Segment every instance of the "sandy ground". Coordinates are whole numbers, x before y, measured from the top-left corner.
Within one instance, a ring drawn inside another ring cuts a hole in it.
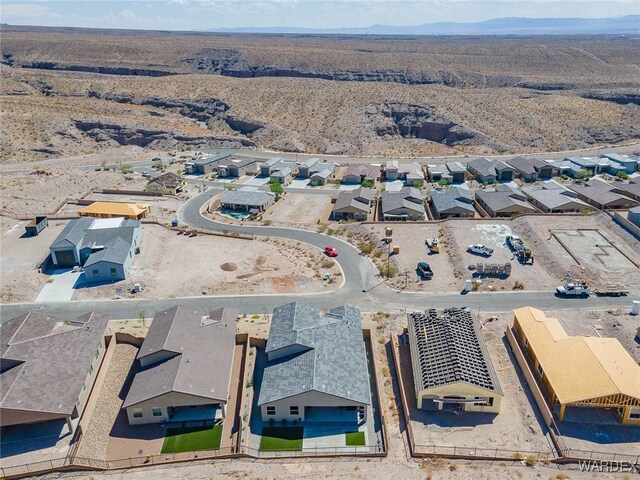
[[[24,236],[24,226],[29,222],[20,222],[3,217],[3,224],[12,225],[8,230],[4,230],[0,238],[0,262],[2,266],[0,273],[0,299],[3,303],[30,302],[34,300],[47,281],[49,277],[38,272],[38,265],[49,255],[49,245],[63,229],[67,221],[51,221],[48,227],[42,230],[39,235],[32,237]]]
[[[601,213],[596,215],[584,216],[555,216],[523,217],[513,222],[514,231],[524,239],[530,246],[536,258],[536,263],[541,265],[555,277],[562,280],[569,272],[577,279],[582,279],[587,281],[594,287],[612,284],[626,286],[640,285],[640,270],[629,263],[615,266],[605,260],[605,264],[598,264],[590,253],[577,250],[572,252],[580,261],[582,265],[578,265],[568,252],[556,239],[551,236],[550,230],[561,230],[596,229],[620,250],[637,262],[640,249],[640,242],[612,221],[608,215]]]
[[[97,188],[125,188],[130,183],[121,172],[84,170],[60,166],[55,166],[26,171],[2,174],[0,213],[14,217],[31,216],[54,213],[68,199],[77,199]]]
[[[444,447],[459,447],[495,449],[536,453],[546,454],[552,450],[552,444],[546,436],[546,430],[536,417],[535,408],[526,392],[526,385],[521,382],[507,351],[504,336],[504,330],[493,322],[487,324],[484,332],[486,344],[504,393],[499,415],[472,413],[463,413],[457,416],[452,413],[420,411],[416,409],[415,396],[412,378],[410,354],[408,346],[401,347],[401,365],[407,368],[402,371],[411,411],[412,428],[416,445]]]
[[[318,250],[297,242],[284,242],[280,240],[245,240],[209,235],[191,237],[177,235],[175,231],[147,223],[144,227],[140,254],[135,256],[128,280],[109,285],[78,289],[74,294],[74,299],[114,297],[116,288],[122,289],[123,293],[131,289],[135,283],[141,283],[143,291],[139,296],[146,298],[171,298],[204,294],[280,293],[328,291],[340,285],[339,269],[334,261],[324,264],[326,257]],[[335,280],[330,284],[319,277],[326,272],[330,272]],[[224,271],[221,266],[227,263],[236,263],[236,271]],[[331,267],[323,267],[332,263]]]
[[[274,223],[293,224],[297,225],[304,224],[316,224],[330,203],[330,198],[328,195],[316,194],[309,194],[287,193],[284,197],[271,208],[263,218],[273,221]]]

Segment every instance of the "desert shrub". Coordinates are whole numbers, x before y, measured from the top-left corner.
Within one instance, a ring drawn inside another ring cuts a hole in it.
[[[523,290],[524,288],[524,284],[523,282],[518,280],[514,283],[513,290]]]
[[[334,266],[335,264],[336,263],[332,260],[328,259],[324,259],[321,263],[321,267],[325,269],[328,269]]]
[[[368,255],[372,253],[375,247],[375,242],[371,241],[367,242],[361,242],[358,246],[361,252],[367,255]]]
[[[530,455],[525,458],[525,464],[528,466],[532,466],[536,465],[538,461],[538,457],[536,456]]]
[[[397,268],[396,268],[392,266],[386,267],[387,266],[383,266],[379,267],[379,272],[381,276],[389,278],[394,277],[398,272]]]

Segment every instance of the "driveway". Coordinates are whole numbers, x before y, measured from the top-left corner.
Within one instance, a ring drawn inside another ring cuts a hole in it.
[[[391,192],[398,191],[402,190],[402,189],[404,185],[404,181],[402,180],[396,180],[394,181],[386,181],[382,183],[383,184],[386,191]]]
[[[299,188],[305,188],[309,185],[310,181],[308,178],[294,178],[289,185],[289,187],[294,189]]]
[[[35,300],[35,303],[65,302],[71,300],[74,292],[74,288],[82,273],[67,269],[57,270],[51,275],[48,283],[46,283]]]

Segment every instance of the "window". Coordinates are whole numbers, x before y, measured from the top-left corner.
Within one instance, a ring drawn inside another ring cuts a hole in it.
[[[110,271],[111,276],[116,276],[116,270],[115,268],[111,268]]]
[[[299,415],[299,407],[297,406],[290,406],[290,414],[291,416],[295,416]]]
[[[97,269],[93,269],[95,270],[92,270],[93,277],[95,278],[99,277],[99,271]]]
[[[89,374],[90,376],[93,372],[93,365],[90,365]]]
[[[267,406],[266,409],[266,414],[269,415],[275,415],[276,413],[276,407],[274,406]]]
[[[543,370],[540,364],[538,364],[537,369],[538,374],[542,377],[543,375]]]
[[[528,348],[528,340],[526,337],[524,340],[524,344],[525,348]]]
[[[96,352],[96,354],[95,358],[97,359],[99,357],[100,353],[100,348],[98,348]]]
[[[630,413],[629,418],[632,419],[640,419],[640,413]]]
[[[162,416],[162,411],[161,407],[155,407],[153,408],[152,409],[152,415],[155,416]]]
[[[494,400],[494,398],[493,397],[489,397],[487,401],[487,405],[489,406],[493,406]]]
[[[136,418],[142,418],[143,416],[143,414],[142,409],[133,409],[133,417]]]

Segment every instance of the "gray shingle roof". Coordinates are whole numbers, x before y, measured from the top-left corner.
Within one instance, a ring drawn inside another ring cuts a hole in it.
[[[376,171],[371,166],[367,165],[349,165],[346,169],[344,175],[345,176],[353,175],[362,176],[366,179],[375,180],[377,175]]]
[[[61,322],[59,317],[31,312],[5,322],[0,328],[3,366],[16,364],[0,374],[0,383],[2,395],[1,408],[43,412],[65,415],[72,415],[98,348],[106,331],[109,320],[107,315],[96,312],[90,312],[70,322]]]
[[[446,166],[450,173],[466,173],[467,170],[465,168],[460,162],[446,162]]]
[[[368,212],[370,207],[371,202],[375,193],[372,189],[361,187],[355,189],[350,191],[341,191],[338,196],[332,210],[335,211],[347,207],[352,207],[360,210],[364,212]]]
[[[381,200],[383,213],[386,214],[402,208],[412,210],[418,213],[425,213],[424,203],[420,192],[418,189],[411,187],[405,187],[398,191],[386,191],[382,193]]]
[[[259,205],[260,206],[265,205],[273,200],[274,195],[272,193],[254,190],[228,190],[222,195],[221,203],[226,204],[253,206]]]
[[[237,310],[224,308],[213,311],[208,314],[182,305],[178,305],[156,314],[148,333],[136,358],[143,359],[162,351],[172,355],[170,358],[150,365],[137,372],[124,402],[124,408],[170,392],[178,392],[225,402],[228,397],[235,342]]]
[[[301,162],[299,162],[299,166],[309,168],[313,167],[316,163],[317,164],[320,160],[321,159],[314,157]]]
[[[525,175],[531,175],[537,172],[534,162],[530,160],[520,156],[509,159],[506,162],[521,173]]]
[[[273,157],[263,162],[264,167],[265,166],[271,167],[273,166],[283,161],[284,160],[280,157]]]
[[[517,198],[517,193],[509,189],[508,191],[502,190],[491,191],[479,190],[476,191],[476,197],[485,203],[489,208],[495,212],[499,212],[505,210],[518,206],[523,210],[535,211],[534,207],[525,201]]]
[[[457,187],[451,187],[443,191],[433,191],[431,194],[431,201],[436,211],[441,214],[446,213],[452,209],[459,208],[475,213],[475,210],[472,204],[473,196],[473,192]]]
[[[258,404],[262,405],[310,391],[316,391],[365,404],[370,404],[369,375],[359,309],[347,306],[336,308],[323,315],[314,307],[297,301],[274,309],[266,349],[269,359],[265,368],[260,389]]]
[[[469,312],[459,309],[445,309],[440,315],[435,309],[430,309],[424,314],[418,312],[409,315],[409,338],[416,393],[425,389],[461,382],[471,384],[502,395],[502,390],[477,324]]]
[[[569,188],[573,191],[596,203],[606,207],[606,206],[620,202],[633,202],[633,200],[614,192],[616,186],[607,183],[596,179],[592,179],[584,184],[578,184],[570,185]]]
[[[217,164],[226,159],[232,156],[230,155],[232,154],[221,154],[213,156],[206,158],[200,159],[193,161],[194,165],[201,165],[201,166],[213,164]]]
[[[102,261],[106,261],[112,263],[123,264],[132,247],[135,229],[140,228],[142,223],[135,220],[123,219],[118,227],[108,228],[92,228],[102,220],[90,217],[83,217],[70,221],[50,246],[52,248],[75,247],[78,251],[84,248],[91,248],[102,247],[102,249],[90,254],[83,265],[87,267]]]
[[[589,207],[586,203],[575,197],[576,194],[554,181],[550,181],[541,186],[529,187],[523,187],[522,190],[525,195],[535,200],[550,210],[556,210],[563,207]]]

